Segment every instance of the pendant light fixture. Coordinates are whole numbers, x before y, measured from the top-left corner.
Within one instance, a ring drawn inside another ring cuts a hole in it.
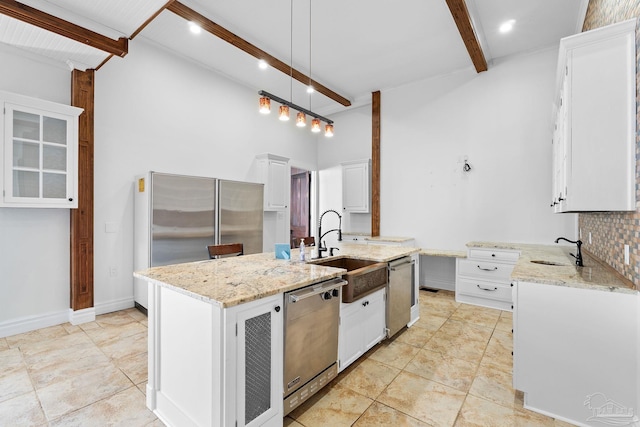
[[[289,106],[287,105],[281,105],[279,108],[279,120],[284,121],[288,121],[289,119]]]
[[[296,126],[301,127],[305,127],[306,125],[306,117],[305,113],[301,112],[298,112],[296,118]]]
[[[259,109],[260,113],[265,114],[269,114],[270,112],[270,98],[269,98],[265,96],[261,96],[259,102]]]
[[[278,110],[278,118],[282,121],[288,121],[290,118],[290,109],[297,110],[296,119],[296,126],[301,127],[306,127],[306,115],[313,117],[311,124],[311,131],[318,134],[321,130],[321,120],[325,122],[325,137],[332,137],[334,133],[333,121],[311,111],[311,95],[314,91],[311,82],[311,41],[312,37],[311,26],[311,0],[309,2],[309,83],[307,87],[307,92],[309,95],[309,110],[292,103],[293,66],[292,68],[293,44],[293,0],[291,0],[290,7],[290,94],[289,101],[278,97],[263,90],[257,92],[260,96],[259,103],[259,112],[265,114],[269,114],[270,110],[271,100],[281,104]]]

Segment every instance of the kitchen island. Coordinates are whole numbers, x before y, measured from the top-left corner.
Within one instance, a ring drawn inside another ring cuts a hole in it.
[[[275,259],[274,252],[153,268],[134,274],[149,283],[149,380],[147,386],[147,406],[168,426],[231,426],[258,425],[281,426],[283,421],[283,293],[342,276],[347,270],[296,261],[299,250],[291,250],[292,261]],[[347,257],[380,262],[386,262],[419,252],[419,248],[388,246],[367,246],[342,244],[336,258]]]

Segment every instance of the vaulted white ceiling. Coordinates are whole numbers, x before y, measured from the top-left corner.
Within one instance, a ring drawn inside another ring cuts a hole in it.
[[[416,81],[465,69],[473,66],[445,0],[405,0],[396,3],[385,0],[324,1],[302,0],[180,0],[185,5],[329,88],[358,105],[369,102],[371,91],[393,88]],[[465,0],[490,70],[492,59],[553,46],[562,38],[580,31],[589,0]],[[257,91],[262,89],[323,114],[342,111],[345,107],[317,92],[309,98],[302,84],[274,69],[260,70],[254,57],[208,33],[192,34],[185,19],[165,9],[153,19],[129,44],[144,39],[199,63]],[[115,40],[121,37],[128,38],[165,6],[167,0],[21,0],[27,5]],[[95,68],[109,58],[110,54],[7,16],[0,15],[0,44],[79,69]],[[515,20],[514,30],[506,35],[498,31],[499,24],[510,19]],[[127,61],[114,56],[110,61]]]

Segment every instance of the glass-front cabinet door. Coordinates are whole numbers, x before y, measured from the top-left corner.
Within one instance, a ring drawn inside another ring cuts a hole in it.
[[[77,151],[78,143],[77,130],[78,114],[74,111],[70,114],[63,111],[53,111],[5,102],[4,107],[4,138],[3,205],[25,207],[54,207],[73,208],[77,207]],[[78,110],[61,104],[59,110],[69,109]]]

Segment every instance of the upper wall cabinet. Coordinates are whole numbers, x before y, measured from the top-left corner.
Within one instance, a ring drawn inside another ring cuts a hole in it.
[[[351,213],[370,213],[370,188],[371,176],[370,159],[347,162],[341,164],[342,168],[343,206],[343,211]]]
[[[258,181],[264,183],[264,211],[275,211],[286,210],[288,206],[290,197],[289,189],[290,179],[289,159],[287,158],[271,154],[264,154],[256,156],[257,170],[257,177]]]
[[[636,19],[563,38],[560,43],[557,78],[557,95],[554,107],[556,121],[553,138],[553,195],[552,205],[556,212],[606,211],[624,211],[635,210],[635,186],[636,182],[635,159],[636,101],[635,36]]]
[[[15,207],[76,208],[78,195],[77,175],[78,127],[78,117],[83,110],[79,108],[11,93],[0,91],[0,100],[3,110],[3,119],[0,124],[0,133],[3,138],[0,166],[2,170],[0,178],[3,194],[0,200],[0,206]]]

